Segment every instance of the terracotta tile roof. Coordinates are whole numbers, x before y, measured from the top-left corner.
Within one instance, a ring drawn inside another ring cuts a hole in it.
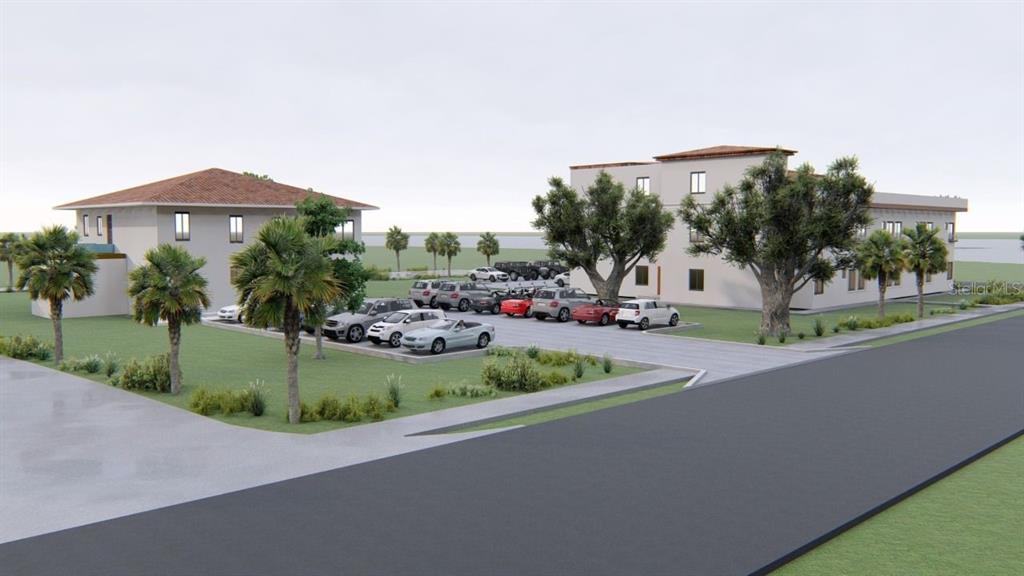
[[[584,164],[568,166],[571,170],[576,169],[585,169],[608,168],[618,167],[635,166],[654,164],[654,162],[623,161],[625,162],[614,162],[604,163]]]
[[[122,205],[192,205],[270,207],[291,207],[308,195],[307,190],[293,186],[265,180],[217,168],[204,170],[60,205],[55,209],[72,209],[90,207],[102,207]],[[370,211],[378,207],[330,195],[338,206]]]
[[[660,161],[672,161],[742,156],[753,155],[768,154],[776,150],[776,147],[761,147],[721,145],[711,147],[691,150],[656,156],[653,159]],[[787,155],[795,154],[798,151],[782,148],[777,149]]]

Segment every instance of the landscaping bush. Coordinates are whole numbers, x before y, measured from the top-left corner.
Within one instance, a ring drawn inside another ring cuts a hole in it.
[[[545,387],[555,387],[564,385],[569,382],[569,377],[560,371],[556,370],[552,370],[544,375]]]
[[[756,341],[758,345],[765,345],[766,343],[766,333],[762,331],[758,331],[756,332],[755,333],[756,337]]]
[[[825,332],[825,325],[823,319],[820,317],[816,317],[814,323],[813,329],[816,336],[819,337],[823,336]]]
[[[24,360],[35,360],[44,361],[49,360],[52,356],[52,347],[48,344],[44,343],[34,336],[24,336],[17,335],[10,338],[0,337],[0,354],[8,356],[12,358]]]
[[[382,269],[373,265],[371,265],[364,268],[366,274],[366,278],[369,280],[385,281],[390,279],[390,268]]]
[[[112,378],[119,368],[120,364],[118,357],[113,353],[108,351],[103,358],[103,371],[108,378]]]
[[[837,324],[832,327],[832,332],[835,333],[839,333],[841,329],[840,325]]]
[[[442,399],[448,394],[448,390],[444,387],[439,384],[433,387],[429,392],[427,398],[430,400],[438,399]]]
[[[265,410],[265,394],[262,388],[262,383],[258,380],[242,390],[231,390],[209,391],[202,387],[194,391],[189,401],[189,409],[202,415],[208,416],[218,412],[226,416],[241,412],[248,412],[255,416],[261,416]]]
[[[170,378],[169,355],[163,354],[150,357],[141,362],[135,359],[130,360],[123,368],[121,373],[113,383],[126,390],[146,390],[160,392],[170,392]]]
[[[530,345],[526,350],[526,355],[531,359],[536,360],[540,353],[540,349],[535,345]]]
[[[929,310],[929,315],[936,315],[953,314],[955,311],[951,308],[940,308],[936,309]]]
[[[606,354],[602,358],[602,364],[603,370],[605,374],[610,374],[612,371],[614,366],[612,357]]]
[[[540,351],[535,360],[540,364],[549,366],[558,367],[574,365],[577,361],[582,360],[588,362],[592,362],[592,366],[597,364],[596,357],[591,356],[587,357],[581,355],[573,349],[565,352],[559,351]]]
[[[535,363],[521,353],[510,357],[504,365],[499,365],[492,361],[486,362],[481,372],[482,383],[487,386],[492,386],[498,390],[526,392],[533,392],[544,388],[544,380]]]
[[[518,352],[514,349],[501,346],[490,346],[487,350],[487,354],[491,356],[500,357],[508,357],[512,356]]]
[[[428,267],[424,265],[422,266],[407,266],[406,269],[407,272],[426,272],[428,269]]]
[[[265,411],[266,405],[266,396],[265,385],[263,381],[258,379],[254,382],[250,382],[249,387],[246,391],[246,399],[245,397],[246,408],[253,416],[257,417],[262,416]]]
[[[452,396],[473,398],[486,397],[492,397],[497,394],[497,390],[493,387],[481,385],[472,385],[464,383],[459,384],[448,388],[448,394]]]
[[[779,343],[785,343],[787,338],[787,333],[784,331],[780,331],[777,337]]]
[[[304,402],[300,402],[300,422],[315,422],[320,420],[319,415]],[[288,420],[288,414],[285,410],[285,419]]]
[[[228,416],[238,412],[242,412],[246,410],[246,396],[244,391],[225,390],[218,393],[219,407],[220,411],[223,415]]]
[[[370,394],[365,399],[362,406],[362,412],[373,421],[380,421],[384,419],[387,408],[387,403],[379,396],[375,394]]]
[[[402,389],[403,387],[401,381],[402,379],[400,375],[396,377],[394,374],[389,374],[386,378],[386,394],[389,401],[396,409],[401,406]]]
[[[202,415],[207,416],[212,414],[219,409],[220,403],[218,398],[204,388],[199,388],[193,392],[190,398],[189,405],[190,410]]]
[[[971,303],[972,307],[979,304],[988,305],[1003,305],[1024,302],[1024,292],[1013,292],[1009,293],[992,293],[986,294]]]
[[[103,366],[103,359],[98,355],[94,354],[81,358],[73,358],[62,361],[58,366],[58,369],[69,372],[85,372],[91,374],[99,373]]]
[[[849,317],[840,323],[844,327],[851,331],[856,331],[860,328],[861,320],[855,315]]]
[[[585,368],[586,366],[585,361],[582,357],[578,357],[575,362],[573,366],[573,376],[574,380],[578,380],[582,378],[585,372]]]
[[[798,335],[798,339],[803,340],[805,339],[805,333],[801,331],[802,332],[798,332],[797,337]]]
[[[957,305],[960,310],[964,310],[968,309],[969,305],[968,301],[965,299],[961,299],[957,304]]]

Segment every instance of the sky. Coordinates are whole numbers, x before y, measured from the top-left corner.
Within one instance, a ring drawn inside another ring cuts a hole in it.
[[[50,210],[55,205],[211,167],[270,174],[275,180],[377,205],[382,209],[364,215],[364,229],[377,232],[396,224],[409,231],[528,231],[532,196],[545,193],[549,176],[568,177],[569,164],[647,159],[658,154],[722,144],[790,147],[801,151],[791,162],[809,162],[821,171],[837,156],[857,155],[862,171],[880,192],[966,196],[971,210],[959,216],[959,230],[1020,231],[1024,224],[1024,3],[1002,3],[498,3],[33,3],[0,4],[0,231],[27,231],[52,222],[73,225],[73,213]]]

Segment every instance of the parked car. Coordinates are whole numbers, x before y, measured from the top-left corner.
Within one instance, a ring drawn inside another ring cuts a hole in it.
[[[524,290],[516,294],[512,297],[501,302],[500,311],[510,317],[517,316],[522,316],[526,318],[532,317],[533,313],[533,290]]]
[[[615,301],[598,299],[596,302],[589,304],[582,304],[572,311],[572,318],[581,324],[585,324],[588,322],[594,322],[602,326],[605,326],[616,319],[620,304]]]
[[[521,292],[509,290],[504,290],[500,291],[495,291],[486,296],[475,298],[470,302],[470,307],[474,312],[479,313],[487,311],[495,315],[501,313],[501,304],[506,300],[523,297]]]
[[[447,311],[454,307],[463,312],[468,311],[470,307],[470,302],[474,299],[489,295],[492,291],[485,286],[474,282],[457,281],[451,281],[442,283],[438,294],[437,303],[440,308]]]
[[[620,328],[626,328],[631,325],[635,325],[641,330],[646,330],[650,325],[655,324],[674,326],[678,325],[679,317],[678,311],[672,307],[654,300],[646,299],[637,299],[623,302],[620,307],[615,320]]]
[[[507,273],[512,281],[527,280],[537,280],[540,276],[540,269],[526,261],[515,261],[513,262],[495,262],[495,268],[503,272]]]
[[[429,327],[413,331],[406,335],[402,340],[402,344],[407,348],[413,351],[429,351],[433,354],[439,354],[448,349],[473,346],[485,349],[494,338],[495,333],[494,326],[490,324],[451,319],[447,319],[433,324]]]
[[[469,278],[474,281],[505,282],[509,281],[509,275],[493,267],[480,267],[472,270],[469,275]]]
[[[372,343],[378,345],[386,342],[393,348],[401,347],[402,335],[426,327],[446,319],[445,312],[438,310],[412,310],[408,311],[404,310],[392,313],[382,320],[371,325],[367,332],[367,339]]]
[[[537,271],[540,278],[547,279],[553,279],[556,275],[569,271],[566,267],[559,262],[551,260],[545,261],[540,260],[530,263]]]
[[[557,286],[562,287],[569,285],[570,281],[570,276],[568,272],[563,272],[554,276],[554,280]]]
[[[536,290],[533,299],[534,317],[542,321],[550,317],[555,317],[560,322],[565,322],[571,319],[573,310],[584,304],[593,302],[590,296],[578,288],[545,288]]]
[[[421,280],[415,281],[409,291],[409,297],[417,307],[428,306],[431,308],[438,308],[437,296],[441,286],[446,280]]]
[[[217,315],[218,319],[223,320],[228,320],[240,323],[243,323],[243,317],[240,305],[230,305],[221,308],[218,310]]]
[[[322,334],[333,340],[337,340],[343,337],[349,342],[356,343],[362,341],[369,326],[378,321],[391,312],[414,309],[414,305],[411,299],[381,298],[381,299],[367,299],[360,308],[354,312],[346,312],[334,315],[329,317],[322,328]]]

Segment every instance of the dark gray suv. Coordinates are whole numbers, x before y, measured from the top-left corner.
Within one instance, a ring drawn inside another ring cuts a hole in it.
[[[343,338],[352,343],[357,343],[363,340],[369,326],[381,320],[393,312],[413,309],[414,305],[411,299],[382,298],[380,299],[367,299],[355,312],[346,312],[334,315],[328,318],[322,328],[322,334],[333,340]]]

